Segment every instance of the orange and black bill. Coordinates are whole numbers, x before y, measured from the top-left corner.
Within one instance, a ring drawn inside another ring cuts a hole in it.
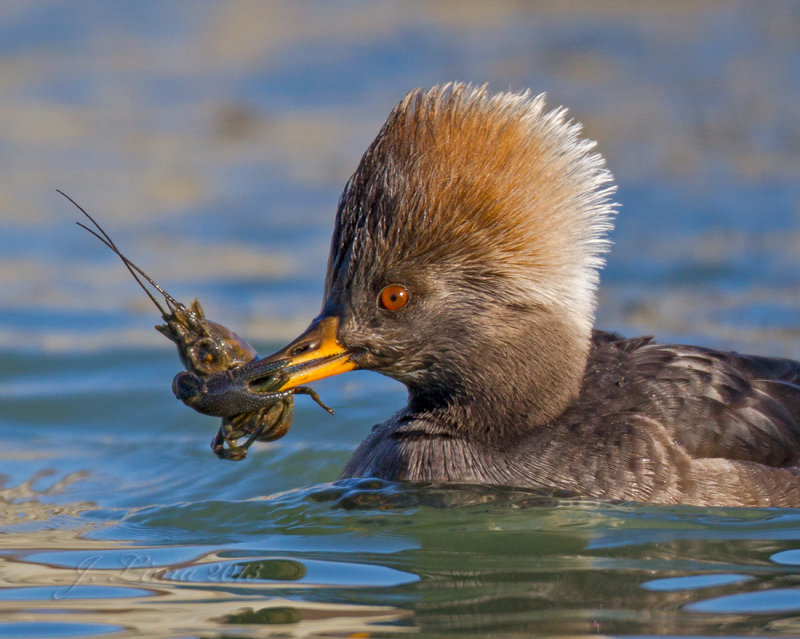
[[[230,417],[265,407],[292,393],[294,388],[322,378],[357,369],[350,352],[339,344],[337,337],[339,319],[335,317],[323,317],[314,321],[304,333],[281,350],[266,358],[255,360],[238,368],[202,377],[189,372],[181,372],[173,379],[173,391],[178,399],[201,413],[223,417]]]
[[[339,321],[337,317],[323,317],[314,321],[306,331],[283,349],[266,358],[247,365],[257,369],[258,361],[268,365],[272,362],[283,360],[288,362],[281,372],[286,378],[278,390],[287,390],[320,379],[356,369],[357,365],[352,358],[352,353],[341,346],[338,341],[337,336]]]

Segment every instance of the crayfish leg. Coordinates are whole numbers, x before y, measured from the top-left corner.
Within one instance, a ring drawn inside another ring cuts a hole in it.
[[[309,387],[299,386],[292,389],[295,393],[305,394],[310,396],[317,404],[327,412],[332,415],[334,415],[334,410],[325,404],[321,399],[318,393]]]
[[[284,400],[280,403],[281,407],[281,411],[278,417],[266,431],[262,430],[256,433],[258,441],[269,442],[281,438],[289,431],[292,422],[294,402],[290,400]]]

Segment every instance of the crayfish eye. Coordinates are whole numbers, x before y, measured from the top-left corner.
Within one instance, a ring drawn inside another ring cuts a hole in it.
[[[392,284],[383,288],[379,295],[378,302],[381,307],[390,311],[395,311],[404,307],[409,302],[409,293],[405,286],[397,284]]]
[[[219,361],[219,350],[215,342],[210,339],[203,339],[196,343],[192,348],[192,358],[194,365],[201,369],[205,369],[213,372],[214,367]]]

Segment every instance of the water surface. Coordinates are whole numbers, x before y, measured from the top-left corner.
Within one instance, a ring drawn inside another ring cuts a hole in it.
[[[333,418],[302,396],[288,437],[254,447],[243,462],[219,461],[207,447],[219,422],[196,414],[173,399],[169,384],[179,365],[173,346],[152,329],[158,315],[112,254],[72,224],[76,212],[54,192],[61,187],[97,215],[126,253],[180,299],[200,298],[209,316],[241,332],[265,355],[295,336],[318,311],[332,216],[341,187],[388,111],[411,87],[456,79],[548,93],[550,104],[566,104],[600,146],[620,184],[621,215],[600,293],[598,325],[627,333],[798,358],[800,351],[800,15],[793,2],[591,3],[368,3],[54,2],[8,3],[0,10],[0,611],[0,637],[150,636],[155,637],[369,636],[800,635],[800,511],[666,507],[559,499],[517,491],[394,485],[376,481],[335,482],[351,451],[368,431],[405,402],[402,386],[371,373],[354,373],[315,384],[337,415]]]

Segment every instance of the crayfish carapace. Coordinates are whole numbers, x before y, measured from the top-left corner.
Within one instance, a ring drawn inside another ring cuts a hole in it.
[[[238,460],[245,458],[248,448],[256,441],[270,441],[280,438],[288,432],[292,421],[294,393],[309,394],[325,411],[332,412],[312,389],[303,387],[278,392],[285,379],[281,372],[288,361],[279,361],[270,366],[266,374],[237,394],[227,384],[224,396],[214,393],[215,374],[228,371],[232,380],[236,375],[236,369],[256,359],[258,354],[244,339],[220,324],[207,319],[197,298],[188,306],[176,300],[139,267],[128,259],[93,217],[70,197],[59,190],[61,194],[82,212],[95,228],[90,227],[80,222],[76,223],[97,238],[118,256],[136,281],[160,312],[165,323],[154,327],[176,344],[180,359],[186,369],[173,379],[173,390],[177,397],[199,412],[222,417],[222,423],[211,443],[212,450],[219,458]],[[145,284],[142,279],[163,297],[163,305]]]

